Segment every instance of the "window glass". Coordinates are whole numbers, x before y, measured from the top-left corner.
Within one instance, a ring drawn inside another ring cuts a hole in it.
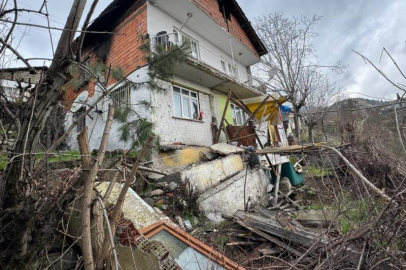
[[[181,99],[181,95],[177,94],[174,94],[174,115],[177,117],[182,117],[182,110]]]
[[[226,269],[202,254],[164,230],[162,230],[150,238],[152,240],[158,241],[165,245],[168,249],[170,254],[174,259],[181,269],[186,270],[204,270],[209,269],[222,270]]]
[[[221,60],[221,67],[223,72],[226,73],[227,73],[226,66],[226,65],[225,61]]]
[[[238,125],[242,125],[241,111],[240,110],[236,110],[236,117],[237,123]]]
[[[190,118],[191,117],[190,112],[190,99],[187,97],[183,96],[183,101],[182,99],[183,107],[183,111],[182,109],[183,114],[183,118],[184,117]]]
[[[198,119],[199,117],[198,103],[197,99],[192,99],[192,115],[194,119]]]
[[[174,116],[177,117],[191,118],[195,119],[199,119],[199,113],[200,111],[198,98],[198,94],[195,92],[178,87],[173,86],[173,96],[174,102],[173,100],[174,108]]]
[[[241,111],[242,115],[243,123],[242,124],[246,122],[247,118],[247,116],[245,112]]]
[[[198,49],[199,50],[197,42],[193,41],[192,42],[192,56],[195,58],[199,58],[199,53]]]
[[[235,105],[231,104],[232,114],[233,119],[234,123],[235,125],[236,123],[236,118]]]

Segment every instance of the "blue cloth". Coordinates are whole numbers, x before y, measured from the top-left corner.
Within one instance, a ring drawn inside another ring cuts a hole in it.
[[[282,105],[280,107],[281,112],[288,113],[289,113],[293,110],[288,106]]]

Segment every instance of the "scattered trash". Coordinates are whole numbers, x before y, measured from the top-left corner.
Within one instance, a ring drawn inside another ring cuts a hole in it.
[[[151,196],[162,196],[164,193],[165,192],[161,189],[156,189],[158,190],[154,190],[151,192]]]
[[[185,220],[184,223],[185,227],[187,230],[188,231],[192,231],[193,229],[193,227],[190,221],[189,220]]]

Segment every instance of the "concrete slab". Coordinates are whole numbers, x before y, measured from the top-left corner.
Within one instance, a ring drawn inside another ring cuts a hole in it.
[[[267,187],[269,184],[269,176],[268,178],[262,169],[256,169],[248,170],[246,182],[245,179],[246,173],[245,169],[236,175],[214,187],[204,192],[199,198],[199,205],[201,209],[205,214],[207,218],[214,222],[220,222],[223,220],[222,215],[232,216],[237,210],[244,210],[244,185],[245,189],[246,201],[250,197],[249,205],[253,205],[259,203],[263,204],[267,203]]]
[[[228,143],[218,143],[220,144],[211,145],[213,146],[209,147],[211,150],[222,155],[226,155],[236,154],[240,154],[245,152],[245,150],[239,147],[227,144]]]
[[[169,218],[157,212],[140,197],[136,194],[134,190],[130,188],[125,198],[125,202],[122,210],[125,218],[126,218],[133,222],[136,228],[140,230],[149,226],[159,221],[164,220],[169,221]],[[109,203],[115,204],[122,189],[123,185],[116,182],[108,200]],[[108,182],[104,182],[99,185],[95,188],[102,194],[105,193],[110,183]]]
[[[298,221],[329,221],[334,220],[337,216],[338,211],[327,207],[321,210],[316,210],[302,211],[294,218]]]
[[[224,158],[200,164],[185,170],[181,172],[181,177],[182,181],[189,180],[192,185],[200,192],[203,192],[212,187],[232,176],[236,174],[243,169],[244,165],[242,159],[240,155],[232,155]]]

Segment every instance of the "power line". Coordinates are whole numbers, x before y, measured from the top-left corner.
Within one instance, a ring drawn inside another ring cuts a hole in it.
[[[33,14],[34,14],[41,17],[46,16],[60,19],[61,21],[59,21],[49,18],[49,20],[61,25],[65,25],[65,23],[63,21],[64,19],[61,18],[56,16],[44,13],[41,13],[41,14],[33,12]],[[30,5],[26,4],[22,2],[18,2],[16,3],[21,4],[28,7],[34,9],[32,10],[36,10],[36,8]],[[7,3],[8,6],[13,7],[14,7],[14,5],[10,3]]]
[[[81,33],[87,33],[102,34],[121,35],[126,35],[114,32],[95,31],[84,31],[68,29],[54,27],[50,27],[41,25],[27,23],[17,22],[14,24],[19,25],[21,25],[35,27],[39,28],[55,30],[62,31],[67,31]],[[15,22],[8,20],[0,19],[0,21],[13,24]]]

